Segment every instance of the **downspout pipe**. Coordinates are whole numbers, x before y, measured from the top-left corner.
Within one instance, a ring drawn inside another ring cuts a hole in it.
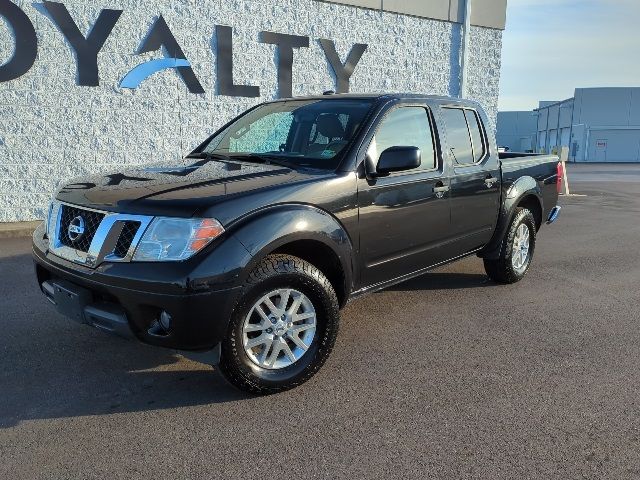
[[[463,24],[462,41],[461,50],[462,48],[461,57],[460,88],[460,98],[467,98],[468,94],[468,67],[469,61],[470,39],[471,17],[472,0],[464,0],[465,4]]]

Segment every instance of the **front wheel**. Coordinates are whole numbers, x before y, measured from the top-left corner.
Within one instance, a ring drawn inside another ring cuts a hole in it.
[[[222,343],[221,371],[228,381],[240,389],[251,393],[262,394],[276,393],[296,387],[311,378],[325,362],[334,345],[339,325],[339,307],[335,291],[326,277],[314,266],[299,258],[286,255],[272,255],[265,258],[249,276],[240,300],[231,318],[227,336]]]
[[[509,284],[518,282],[525,276],[529,269],[533,258],[536,241],[536,224],[532,213],[527,208],[518,208],[516,211],[505,237],[500,254],[499,259],[484,259],[485,271],[491,279],[499,283]]]

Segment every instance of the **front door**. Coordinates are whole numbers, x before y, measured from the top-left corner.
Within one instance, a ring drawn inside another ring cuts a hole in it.
[[[358,190],[362,286],[370,286],[411,273],[446,259],[446,249],[435,248],[447,241],[450,235],[450,210],[447,174],[436,152],[432,126],[433,120],[429,110],[424,106],[406,105],[393,108],[380,122],[367,153],[376,165],[382,151],[395,146],[418,147],[421,151],[421,167],[370,180],[363,178],[359,179]]]
[[[501,174],[497,157],[490,155],[486,134],[481,118],[475,110],[458,108],[445,108],[441,110],[445,127],[448,152],[454,166],[451,181],[451,230],[456,239],[456,255],[462,255],[479,248],[489,242],[495,230],[500,207]]]
[[[595,147],[595,162],[607,162],[607,155],[608,139],[597,139]]]

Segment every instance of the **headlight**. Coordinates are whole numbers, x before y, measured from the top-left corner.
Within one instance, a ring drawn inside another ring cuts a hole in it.
[[[159,217],[154,219],[146,231],[137,247],[132,261],[148,262],[167,261],[179,261],[188,259],[204,248],[212,241],[224,232],[223,226],[216,219],[195,219],[165,218]]]

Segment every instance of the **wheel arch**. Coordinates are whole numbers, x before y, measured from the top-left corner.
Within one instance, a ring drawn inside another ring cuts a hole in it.
[[[240,224],[234,225],[230,232],[249,251],[250,259],[242,268],[243,274],[239,281],[243,282],[249,274],[262,259],[271,254],[289,254],[300,258],[312,264],[326,276],[334,288],[341,307],[345,305],[353,286],[353,249],[351,240],[347,232],[338,220],[327,212],[312,206],[295,204],[271,207],[244,219]]]
[[[507,189],[504,198],[495,232],[490,242],[479,252],[478,256],[487,259],[495,259],[499,257],[503,244],[505,234],[516,212],[517,208],[522,207],[528,208],[533,214],[536,224],[537,231],[542,227],[544,206],[542,192],[538,184],[534,178],[529,176],[522,176]]]

